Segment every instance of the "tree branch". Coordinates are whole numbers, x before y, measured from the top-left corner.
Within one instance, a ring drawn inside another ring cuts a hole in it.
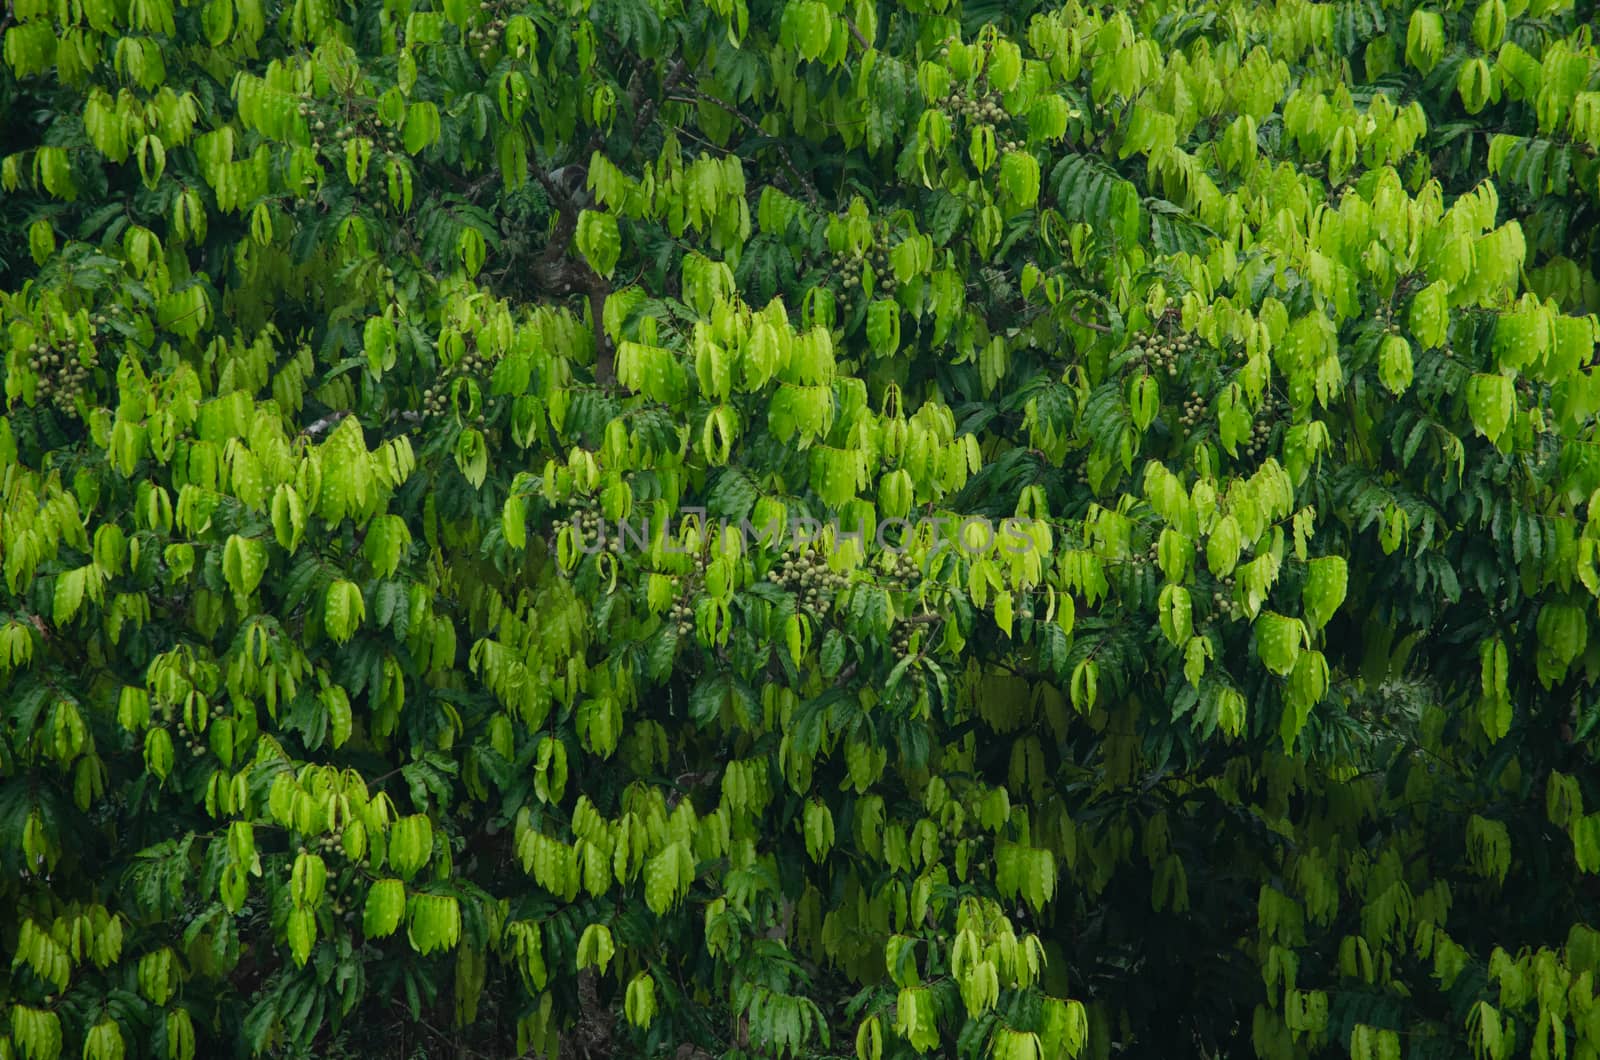
[[[597,975],[592,967],[578,972],[577,990],[580,1012],[580,1018],[575,1032],[579,1039],[578,1044],[579,1055],[596,1060],[614,1055],[611,1049],[611,1019],[608,1013],[598,1002]]]
[[[558,214],[558,220],[547,245],[535,267],[543,280],[570,269],[575,276],[563,276],[558,293],[568,293],[581,288],[589,299],[595,339],[595,379],[603,387],[609,387],[614,381],[614,356],[603,326],[604,303],[610,292],[608,284],[583,261],[573,261],[564,268],[557,267],[566,259],[568,247],[575,233],[580,210],[577,203],[543,169],[534,169],[535,177],[545,190]]]
[[[501,178],[499,171],[493,171],[472,182],[461,191],[462,196],[470,202],[476,203],[478,196],[482,194],[484,190]]]
[[[776,137],[772,137],[756,122],[734,105],[703,91],[696,86],[692,86],[685,90],[693,94],[690,98],[676,96],[668,98],[674,101],[690,103],[700,101],[711,103],[727,112],[756,135],[773,139],[772,145],[784,166],[813,207],[819,206],[819,196],[815,187],[794,164],[787,150]]]
[[[668,71],[663,81],[660,97],[652,97],[646,100],[643,107],[636,113],[635,132],[641,131],[653,121],[662,99],[668,96],[687,73],[688,68],[685,59],[679,58]]]
[[[1108,326],[1090,321],[1081,320],[1074,312],[1069,309],[1065,313],[1071,321],[1081,327],[1103,334],[1110,334],[1113,330]]]
[[[322,434],[326,432],[346,418],[354,413],[349,410],[339,410],[325,415],[302,430],[301,434],[315,440]]]
[[[595,340],[595,377],[598,384],[608,389],[615,383],[614,352],[604,329],[604,304],[610,293],[610,285],[584,262],[577,261],[569,264],[576,276],[563,282],[561,294],[582,289],[589,300]],[[567,256],[568,247],[575,233],[580,209],[569,194],[553,180],[550,173],[535,167],[534,175],[549,197],[558,214],[557,224],[536,268],[546,276],[552,275]],[[662,97],[651,96],[637,112],[634,123],[636,133],[654,121]],[[688,71],[686,60],[679,58],[670,67],[663,81],[661,96],[667,96]],[[604,137],[597,128],[586,146],[585,166],[604,147]]]
[[[860,45],[862,49],[868,51],[872,50],[873,46],[854,22],[850,15],[846,13],[843,17],[849,30],[854,38]]]

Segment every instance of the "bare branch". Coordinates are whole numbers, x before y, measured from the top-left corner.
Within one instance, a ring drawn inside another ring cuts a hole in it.
[[[576,231],[580,209],[565,187],[542,169],[535,169],[535,176],[548,195],[558,214],[556,225],[536,267],[541,275],[549,275],[553,267],[566,258],[569,245]],[[596,360],[595,365],[596,382],[608,387],[614,382],[614,357],[603,327],[603,306],[610,289],[605,281],[584,262],[574,261],[569,265],[577,280],[576,284],[569,280],[569,288],[580,287],[588,296],[594,323]]]
[[[667,97],[675,101],[686,102],[708,102],[727,112],[756,135],[773,139],[772,145],[784,166],[813,207],[818,207],[820,197],[815,187],[794,164],[787,150],[777,138],[772,138],[760,125],[734,105],[694,86],[686,90],[692,94],[692,98],[680,97]]]
[[[662,85],[661,97],[667,97],[686,74],[688,69],[684,59],[679,58],[668,71]],[[661,101],[659,97],[650,97],[636,115],[635,131],[642,131],[654,118]]]
[[[845,13],[844,18],[849,30],[854,38],[863,50],[870,51],[873,47],[849,15]]]
[[[615,1055],[612,1049],[612,1026],[614,1018],[598,1001],[597,976],[593,968],[586,968],[578,973],[577,989],[580,1012],[580,1019],[574,1031],[578,1055],[595,1060]]]
[[[350,410],[338,410],[322,417],[305,428],[301,433],[314,440],[349,416],[353,414]]]
[[[615,384],[614,352],[603,326],[604,304],[611,291],[610,285],[583,261],[571,261],[564,291],[584,291],[589,301],[595,336],[595,379],[603,387],[609,389]],[[557,223],[536,267],[540,274],[548,276],[557,265],[567,259],[569,246],[576,231],[580,206],[563,183],[541,168],[533,167],[534,177],[544,189],[557,213]],[[663,81],[661,96],[666,97],[688,72],[687,62],[679,57],[668,70]],[[634,120],[635,131],[641,130],[654,121],[661,98],[653,96],[645,100]],[[581,164],[586,166],[604,146],[604,136],[597,128],[587,144]]]
[[[1113,330],[1108,326],[1091,321],[1086,321],[1080,318],[1070,310],[1065,311],[1069,319],[1075,324],[1081,327],[1103,334],[1110,334]]]
[[[479,196],[492,184],[502,179],[500,174],[497,170],[484,175],[462,189],[461,195],[470,202],[476,203]]]

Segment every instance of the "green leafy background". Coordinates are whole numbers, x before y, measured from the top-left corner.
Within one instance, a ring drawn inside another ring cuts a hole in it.
[[[1542,0],[1044,4],[1030,0],[385,0],[13,0],[0,15],[0,349],[0,954],[0,1057],[422,1056],[671,1057],[1592,1057],[1600,1055],[1600,803],[1596,544],[1600,75],[1590,4]],[[616,541],[616,519],[655,533]]]

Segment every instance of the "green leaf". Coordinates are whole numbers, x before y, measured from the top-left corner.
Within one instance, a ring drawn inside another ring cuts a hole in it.
[[[53,601],[52,616],[55,623],[62,626],[69,624],[76,616],[80,608],[84,597],[87,569],[81,567],[62,572],[56,579]]]
[[[1191,605],[1189,592],[1181,586],[1167,585],[1162,590],[1159,602],[1160,622],[1163,633],[1173,645],[1183,645],[1188,641],[1192,630]]]
[[[1147,430],[1156,417],[1159,407],[1159,388],[1154,379],[1147,375],[1141,375],[1130,382],[1128,396],[1132,421],[1137,429],[1142,432]]]
[[[1307,565],[1307,573],[1302,589],[1302,599],[1307,622],[1312,629],[1319,629],[1325,625],[1345,599],[1348,581],[1346,560],[1341,556],[1331,555],[1310,560]]]
[[[1379,355],[1379,370],[1380,378],[1384,384],[1392,393],[1400,394],[1411,385],[1413,377],[1413,362],[1410,344],[1402,336],[1388,336],[1382,343]]]
[[[881,357],[891,357],[897,351],[900,341],[900,308],[894,301],[883,299],[872,301],[868,309],[867,318],[867,336],[873,350]]]
[[[231,535],[225,545],[223,557],[223,572],[229,586],[238,598],[242,600],[252,594],[260,584],[267,568],[267,553],[265,545],[258,540]]]
[[[486,480],[489,466],[489,457],[487,443],[482,433],[475,429],[466,429],[457,436],[454,452],[456,465],[468,482],[475,488],[480,488]]]
[[[345,580],[336,580],[327,588],[324,607],[324,627],[334,640],[341,643],[349,641],[365,616],[365,605],[360,589],[352,582]]]
[[[612,275],[621,253],[621,238],[616,219],[612,214],[585,209],[579,216],[576,234],[579,249],[596,273],[608,278]]]
[[[1292,672],[1305,640],[1305,629],[1300,621],[1265,610],[1257,619],[1254,628],[1258,656],[1269,671],[1282,676]]]
[[[1208,569],[1216,578],[1229,576],[1235,568],[1242,549],[1241,529],[1237,518],[1231,513],[1222,517],[1213,527],[1207,541],[1206,552]]]
[[[1028,209],[1034,206],[1038,199],[1040,187],[1040,168],[1038,162],[1031,154],[1020,151],[1006,152],[1001,161],[1000,187],[1005,198],[1020,209]]]
[[[1496,442],[1504,433],[1511,420],[1514,404],[1514,381],[1507,376],[1476,373],[1468,379],[1466,389],[1466,401],[1475,428],[1492,442]]]

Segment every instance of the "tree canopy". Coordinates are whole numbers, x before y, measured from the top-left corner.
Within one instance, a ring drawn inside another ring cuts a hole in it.
[[[1059,1058],[1064,1057],[1600,1058],[1600,628],[1600,378],[1600,67],[1591,4],[1560,0],[1134,0],[1126,5],[987,0],[13,0],[0,15],[0,347],[0,953],[0,1060],[243,1057]]]

